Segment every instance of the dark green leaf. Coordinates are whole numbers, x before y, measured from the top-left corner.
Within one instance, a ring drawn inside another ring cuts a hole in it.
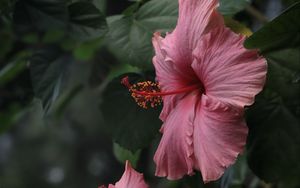
[[[280,96],[269,91],[266,91],[258,97],[255,104],[248,112],[248,116],[249,134],[247,146],[248,148],[248,162],[250,167],[257,176],[268,182],[284,182],[293,183],[299,181],[300,167],[300,128],[299,117],[295,116],[285,104],[282,100]],[[298,105],[298,112],[299,110],[299,103]]]
[[[0,59],[4,57],[5,57],[6,54],[10,51],[13,46],[14,39],[10,28],[6,28],[2,30],[1,28],[0,33],[0,40],[1,38],[0,47]]]
[[[63,84],[64,76],[71,59],[70,57],[62,54],[61,51],[55,48],[41,48],[33,55],[30,61],[30,65],[31,77],[36,97],[42,100],[43,107],[47,111],[51,105],[56,99],[61,91]]]
[[[108,76],[107,77],[108,80],[110,81],[115,78],[121,75],[129,72],[139,73],[142,71],[136,67],[134,67],[128,64],[119,64],[121,65],[115,66],[113,67],[110,72]]]
[[[2,68],[0,71],[0,86],[1,86],[12,80],[20,73],[25,69],[28,62],[29,57],[31,56],[31,52],[26,50],[24,50],[17,53],[15,53],[13,59],[9,63],[2,67]]]
[[[249,134],[248,147],[249,151],[248,156],[248,162],[250,167],[256,175],[268,182],[298,183],[298,175],[300,172],[300,139],[298,135],[300,134],[300,125],[299,121],[300,113],[300,82],[299,78],[300,64],[300,24],[299,20],[300,12],[300,2],[273,20],[251,36],[244,45],[249,48],[259,48],[268,60],[268,77],[266,87],[266,91],[262,94],[258,98],[253,108],[250,108],[248,115]]]
[[[65,35],[65,32],[63,30],[55,29],[51,29],[47,31],[44,35],[42,39],[42,42],[47,43],[53,43],[61,41]]]
[[[76,59],[85,61],[89,60],[94,56],[96,52],[102,44],[103,38],[99,38],[97,39],[81,43],[76,46],[73,51],[73,54]]]
[[[14,4],[15,4],[16,0],[1,0],[0,3],[0,15],[10,12]]]
[[[40,30],[44,31],[50,29],[56,28],[65,29],[67,28],[68,14],[68,10],[65,2],[60,0],[21,0],[16,3],[14,14],[14,21],[17,30],[21,33],[30,31],[35,30]]]
[[[246,40],[245,45],[248,48],[260,48],[263,52],[276,50],[282,48],[298,46],[300,41],[300,20],[298,19],[300,15],[300,3],[298,3],[288,9],[272,21],[268,23],[262,28],[256,32],[249,38]]]
[[[300,82],[299,78],[300,72],[295,68],[291,68],[294,66],[293,65],[277,63],[277,62],[270,60],[269,61],[268,71],[267,88],[270,89],[280,95],[288,107],[294,103],[300,103]],[[297,114],[296,109],[292,110],[291,112],[295,114],[300,116],[300,113]],[[298,69],[299,71],[299,66]]]
[[[106,14],[107,2],[107,0],[92,0],[93,4],[103,13]]]
[[[20,106],[16,105],[12,105],[8,110],[4,112],[0,112],[0,135],[8,129],[13,125],[20,120],[21,116],[22,118],[23,116],[26,111],[26,110],[21,109]]]
[[[121,13],[126,16],[130,16],[135,13],[138,9],[140,5],[140,2],[137,2],[127,8]]]
[[[151,62],[153,55],[153,47],[151,41],[154,32],[159,31],[164,32],[173,30],[175,27],[178,15],[178,0],[152,0],[141,6],[139,10],[132,14],[132,12],[133,11],[129,11],[131,14],[125,14],[128,16],[108,18],[111,40],[109,41],[111,49],[118,58],[120,62],[138,66],[142,68],[147,68],[151,67]],[[242,9],[247,4],[248,0],[234,1],[224,0],[221,4],[220,10],[226,14],[232,14]],[[137,3],[132,8],[136,8]]]
[[[60,96],[56,101],[54,104],[52,109],[51,110],[55,115],[56,117],[60,117],[62,116],[64,111],[68,105],[83,89],[83,85],[76,85],[62,94]]]
[[[233,15],[238,12],[242,10],[249,4],[250,0],[220,0],[220,4],[219,11],[224,15]]]
[[[72,36],[76,39],[85,40],[89,40],[97,38],[102,37],[107,31],[106,21],[104,16],[92,3],[84,2],[78,2],[74,3],[69,6],[71,31],[70,31]]]
[[[10,63],[5,66],[5,67],[0,70],[0,86],[1,86],[6,83],[13,79],[15,76],[26,68],[26,65],[27,61],[23,60],[17,60],[15,61]]]
[[[154,31],[168,31],[175,27],[176,22],[177,18],[177,14],[178,6],[177,1],[171,0],[153,0],[143,5],[134,15],[127,17],[122,17],[119,19],[115,19],[109,23],[109,26],[111,38],[110,44],[112,50],[121,62],[130,64],[145,68],[151,66],[151,61],[153,54],[153,49],[151,41],[152,36]]]
[[[297,66],[300,71],[299,63],[300,64],[300,22],[299,18],[300,16],[300,2],[289,8],[284,12],[276,18],[267,24],[262,28],[245,41],[245,47],[253,49],[255,48],[259,48],[265,56],[271,59],[283,64],[289,64],[286,66]]]
[[[92,3],[86,2],[78,2],[71,4],[68,8],[65,1],[57,0],[20,0],[16,5],[14,13],[14,22],[16,26],[17,31],[21,33],[33,31],[42,31],[44,32],[56,30],[62,31],[68,34],[72,37],[77,40],[84,41],[93,39],[101,37],[107,32],[107,28],[105,19],[103,15]]]
[[[149,145],[154,137],[158,134],[159,128],[161,126],[161,122],[158,117],[159,117],[160,109],[156,108],[143,109],[136,104],[134,100],[131,96],[128,90],[125,86],[121,85],[120,81],[122,77],[118,77],[108,84],[107,88],[103,95],[103,101],[101,107],[107,125],[107,129],[109,129],[113,136],[114,141],[121,146],[134,152],[140,149]],[[135,74],[131,74],[130,77],[134,83],[140,79],[144,80],[149,80],[145,78],[143,79],[139,75]]]
[[[270,182],[283,182],[288,187],[292,187],[292,184],[300,184],[299,180],[300,168],[300,137],[298,136],[300,133],[300,97],[300,28],[300,2],[287,10],[254,34],[246,41],[245,46],[249,48],[259,48],[268,60],[268,77],[265,92],[259,96],[253,108],[250,108],[248,115],[249,137],[247,146],[249,150],[248,157],[248,162],[250,167],[254,173],[264,180]]]
[[[139,10],[135,16],[136,20],[143,26],[144,26],[149,29],[152,33],[155,31],[165,31],[163,32],[169,31],[174,29],[177,21],[178,13],[178,2],[173,0],[152,0],[142,6]]]
[[[22,38],[22,41],[25,43],[30,44],[34,44],[38,42],[39,40],[39,38],[37,34],[33,33],[27,33],[29,34],[25,34]]]
[[[264,53],[266,57],[267,57],[273,61],[277,62],[281,66],[285,67],[294,71],[300,71],[300,43],[299,46],[294,48],[288,48],[278,49],[278,50],[265,53]]]

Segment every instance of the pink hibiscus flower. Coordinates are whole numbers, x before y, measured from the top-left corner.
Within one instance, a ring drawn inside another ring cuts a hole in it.
[[[147,184],[144,182],[143,175],[139,173],[133,169],[128,161],[126,161],[125,170],[124,174],[123,175],[119,181],[114,185],[110,184],[108,188],[148,188]],[[105,186],[101,186],[98,188],[105,188]]]
[[[244,107],[253,104],[255,95],[261,91],[265,82],[267,67],[265,59],[259,56],[257,52],[246,50],[243,46],[245,37],[234,33],[224,26],[223,17],[217,12],[218,0],[179,0],[179,17],[175,30],[164,38],[159,33],[155,33],[153,39],[155,54],[153,61],[159,86],[154,83],[146,82],[130,85],[127,77],[121,82],[126,85],[139,105],[143,107],[154,106],[163,99],[163,109],[159,118],[164,122],[161,131],[163,135],[154,157],[156,165],[156,175],[170,179],[178,179],[186,175],[192,175],[195,169],[201,171],[204,183],[215,180],[222,176],[227,167],[234,163],[238,155],[242,151],[246,141],[248,130],[243,117]]]

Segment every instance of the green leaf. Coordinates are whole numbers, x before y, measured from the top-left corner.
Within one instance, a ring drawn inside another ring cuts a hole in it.
[[[289,8],[276,18],[267,24],[262,28],[256,32],[250,37],[245,41],[245,47],[252,49],[259,48],[264,55],[269,58],[273,60],[279,60],[280,63],[292,65],[293,64],[298,66],[300,63],[300,19],[299,21],[300,13],[300,2]]]
[[[3,112],[0,111],[0,135],[8,129],[13,125],[19,121],[23,116],[25,114],[26,110],[20,108],[20,106],[16,105],[11,105],[7,111]]]
[[[110,44],[111,50],[116,56],[120,62],[129,64],[144,68],[150,67],[153,54],[153,49],[151,41],[152,36],[155,31],[168,31],[172,30],[175,26],[177,18],[178,5],[177,1],[171,0],[153,0],[144,4],[136,13],[131,16],[126,17],[122,17],[119,19],[115,19],[111,22],[108,18],[111,39]]]
[[[267,83],[266,87],[280,95],[284,101],[287,105],[295,103],[300,103],[300,79],[299,81],[300,74],[299,70],[300,62],[298,66],[298,67],[293,68],[293,65],[279,63],[271,60],[269,60],[268,69],[268,74]],[[296,110],[291,111],[296,115],[297,114]]]
[[[138,9],[140,5],[140,2],[137,2],[133,4],[127,8],[122,12],[123,15],[128,16],[129,16],[135,13]]]
[[[249,137],[247,146],[249,150],[248,157],[248,162],[250,167],[256,175],[268,182],[283,182],[287,187],[291,187],[296,184],[300,185],[299,179],[300,169],[300,137],[298,136],[300,133],[300,77],[300,23],[299,19],[300,13],[300,3],[298,3],[288,9],[279,16],[255,33],[245,42],[245,46],[249,48],[257,48],[261,49],[262,53],[268,60],[268,75],[264,93],[259,96],[254,106],[248,112]]]
[[[10,12],[14,5],[16,1],[17,0],[1,0],[0,3],[0,15]]]
[[[103,38],[99,38],[97,39],[81,43],[76,46],[73,50],[73,54],[75,58],[76,59],[84,61],[91,60],[89,59],[93,58],[96,52],[102,44]]]
[[[77,85],[76,85],[59,96],[55,103],[53,105],[51,109],[51,112],[57,117],[61,117],[63,114],[66,108],[70,103],[83,89],[83,85],[79,84]]]
[[[60,0],[21,0],[16,3],[14,13],[14,22],[16,26],[17,31],[21,33],[28,32],[34,30],[44,31],[50,29],[56,28],[65,29],[67,28],[68,14],[68,10],[65,2]]]
[[[250,2],[250,0],[220,0],[220,4],[219,11],[224,15],[233,15],[238,12],[244,9]]]
[[[289,182],[287,183],[299,182],[300,164],[300,131],[299,116],[294,115],[278,95],[267,90],[258,97],[255,104],[248,112],[247,117],[249,128],[249,133],[247,146],[248,150],[248,163],[253,172],[262,179],[268,182]],[[298,105],[298,111],[299,109],[299,103]]]
[[[175,27],[178,15],[178,0],[151,0],[140,7],[140,9],[134,13],[126,11],[126,16],[120,16],[118,17],[114,16],[107,19],[111,38],[109,42],[110,48],[120,62],[130,64],[144,69],[152,67],[151,61],[154,54],[151,39],[155,31],[165,32],[168,31],[172,31]],[[235,12],[244,8],[248,1],[246,0],[235,1],[223,0],[220,9],[223,13],[227,14]],[[137,2],[131,8],[135,9],[138,4]]]
[[[68,35],[77,40],[83,41],[90,40],[101,37],[107,32],[107,28],[106,21],[103,15],[92,3],[86,2],[75,2],[68,6],[65,1],[57,0],[20,0],[16,5],[14,13],[14,21],[17,30],[22,34],[34,31],[40,31],[44,32],[56,30],[64,31]]]
[[[12,80],[20,73],[26,68],[28,61],[29,57],[31,56],[31,52],[27,50],[24,50],[14,54],[14,56],[12,60],[9,60],[12,62],[10,62],[1,68],[0,73],[0,86],[4,85]]]
[[[60,50],[50,47],[42,48],[36,51],[33,55],[30,61],[30,65],[31,77],[34,90],[37,98],[41,99],[43,106],[46,112],[50,108],[51,104],[56,100],[63,86],[63,82],[66,71],[69,63],[72,61],[70,57],[62,54]]]
[[[113,150],[114,154],[118,161],[124,164],[125,164],[126,160],[130,161],[131,165],[134,167],[136,167],[138,161],[140,156],[141,150],[139,150],[135,152],[134,153],[122,147],[116,143],[114,143],[113,146]]]
[[[107,77],[108,80],[110,81],[115,78],[121,75],[129,72],[131,73],[135,72],[133,73],[139,73],[142,71],[136,67],[132,66],[128,64],[119,64],[121,65],[114,66],[111,70],[108,76]]]
[[[10,51],[13,46],[14,39],[10,28],[6,28],[2,30],[1,28],[0,33],[0,40],[1,38],[0,47],[0,59],[4,57],[5,57],[6,54]]]
[[[45,43],[55,43],[61,41],[65,35],[65,32],[63,30],[55,29],[51,29],[47,31],[44,35],[42,39],[42,42]]]
[[[25,43],[30,44],[34,44],[38,42],[39,40],[39,36],[38,38],[37,34],[33,33],[27,33],[29,34],[25,34],[22,38],[22,41]]]
[[[300,31],[299,33],[300,23],[299,19],[300,13],[300,3],[298,3],[293,6],[289,8],[280,15],[270,22],[268,23],[262,28],[256,32],[249,38],[245,41],[245,47],[253,49],[254,48],[260,48],[263,52],[268,51],[273,51],[279,48],[292,47],[299,44],[300,40]]]
[[[161,122],[159,119],[160,108],[154,108],[144,109],[139,107],[131,96],[127,88],[120,83],[122,76],[111,81],[108,85],[106,90],[103,95],[103,101],[101,105],[101,109],[107,126],[113,137],[113,140],[121,146],[129,150],[134,152],[149,145],[154,138],[158,133]],[[149,77],[141,77],[141,75],[133,74],[128,74],[131,79],[132,83],[142,80],[149,80]]]
[[[17,75],[26,68],[26,65],[27,61],[21,60],[17,60],[8,64],[3,68],[0,71],[0,86],[1,86],[12,80]]]
[[[257,48],[261,49],[262,53],[268,60],[268,74],[265,92],[258,97],[254,106],[250,109],[248,113],[249,137],[247,146],[249,150],[248,157],[248,162],[250,167],[256,175],[268,182],[300,183],[297,176],[300,172],[300,136],[296,136],[300,134],[300,97],[300,29],[300,24],[299,20],[300,12],[300,2],[288,9],[283,13],[254,34],[246,41],[245,46],[249,48]]]
[[[106,21],[104,16],[92,3],[84,2],[77,2],[75,3],[74,3],[69,6],[70,20],[71,33],[70,33],[73,38],[85,41],[88,40],[97,39],[95,38],[103,37],[105,33],[106,35],[107,29]]]
[[[105,14],[106,13],[107,5],[107,0],[92,0],[93,4],[103,13]]]

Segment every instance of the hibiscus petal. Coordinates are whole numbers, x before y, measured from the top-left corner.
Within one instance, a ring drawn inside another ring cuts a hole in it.
[[[176,107],[169,115],[164,124],[163,131],[163,135],[160,143],[154,157],[154,160],[156,164],[156,176],[165,177],[166,175],[168,179],[178,179],[182,177],[186,174],[192,175],[193,173],[193,123],[195,115],[195,110],[197,103],[199,100],[199,94],[196,92],[191,93],[181,100],[179,102]]]
[[[143,178],[143,174],[139,173],[133,169],[128,161],[126,161],[125,171],[123,175],[119,181],[114,185],[116,186],[110,185],[109,188],[148,188],[147,184],[145,183]]]
[[[219,27],[223,27],[223,19],[221,15],[217,12],[218,0],[179,0],[179,15],[177,25],[175,29],[172,33],[167,35],[163,42],[163,48],[179,69],[184,71],[187,75],[193,75],[193,72],[190,66],[192,62],[192,50],[196,48],[199,39],[206,33],[214,28]]]
[[[152,40],[156,56],[153,59],[153,65],[155,66],[156,74],[156,78],[160,85],[162,91],[171,91],[179,89],[183,87],[185,87],[185,83],[183,82],[181,76],[179,75],[183,74],[180,70],[175,67],[173,62],[168,58],[166,53],[161,49],[162,42],[161,42],[163,38],[162,38],[158,32],[154,34],[154,36]],[[168,115],[172,109],[174,109],[177,104],[177,102],[185,95],[171,95],[169,96],[164,96],[163,99],[164,103],[160,118],[163,121],[165,121]]]
[[[175,29],[171,34],[167,34],[165,39],[161,38],[159,33],[155,33],[153,39],[153,44],[156,56],[152,59],[156,70],[157,79],[163,91],[170,91],[179,89],[197,83],[197,78],[191,66],[193,58],[192,54],[192,50],[195,49],[197,42],[203,34],[216,27],[223,27],[223,18],[219,14],[216,9],[218,5],[218,0],[179,0],[179,16],[177,25]],[[177,95],[175,96],[163,96],[164,106],[159,119],[165,121],[171,110],[177,105],[177,102],[186,95]]]
[[[195,168],[199,169],[201,171],[204,183],[205,182],[216,180],[223,174],[225,169],[230,165],[234,163],[238,155],[242,151],[246,141],[248,129],[243,118],[243,109],[237,109],[210,98],[203,94],[201,100],[201,105],[198,105],[197,112],[194,123],[194,151],[196,162]]]
[[[227,103],[242,107],[246,105],[251,105],[254,101],[254,97],[262,90],[266,77],[266,73],[267,69],[266,60],[258,55],[257,51],[244,49],[243,45],[245,37],[234,33],[230,30],[226,28],[218,28],[203,37],[196,48],[193,53],[197,60],[193,62],[192,67],[199,78],[204,85],[206,91],[206,95],[217,99]]]

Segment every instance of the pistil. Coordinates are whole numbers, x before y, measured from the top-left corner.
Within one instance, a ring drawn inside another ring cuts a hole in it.
[[[193,91],[199,88],[199,86],[198,85],[194,85],[182,88],[177,90],[171,91],[162,92],[158,83],[150,81],[139,82],[135,84],[132,85],[130,84],[128,76],[127,76],[122,79],[121,83],[127,87],[131,93],[131,95],[134,99],[137,104],[143,108],[147,109],[148,107],[149,106],[153,108],[161,104],[162,102],[162,98],[163,96],[172,95],[189,92]]]

